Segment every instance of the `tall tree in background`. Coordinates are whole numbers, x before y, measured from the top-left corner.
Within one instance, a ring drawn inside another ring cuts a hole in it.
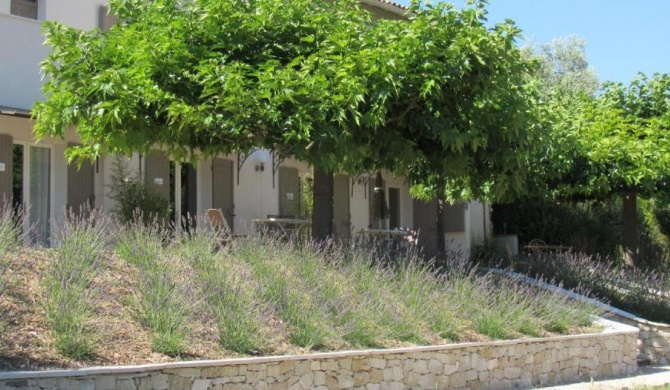
[[[100,154],[141,151],[163,146],[173,158],[199,158],[264,147],[312,164],[315,170],[313,236],[321,240],[332,233],[332,174],[338,171],[354,173],[385,168],[408,176],[413,183],[434,189],[433,194],[445,192],[444,182],[460,199],[480,195],[500,197],[522,192],[527,173],[522,156],[532,141],[531,111],[525,82],[528,65],[514,44],[519,31],[509,22],[488,29],[485,25],[485,1],[473,1],[461,11],[446,4],[424,7],[414,3],[406,21],[373,20],[354,1],[272,0],[195,0],[184,3],[178,0],[111,0],[111,7],[122,22],[107,32],[96,30],[81,32],[50,21],[45,28],[47,43],[53,50],[43,64],[46,100],[35,107],[36,136],[63,136],[66,128],[75,126],[84,146],[70,150],[70,159],[89,158]]]
[[[630,85],[625,86],[621,83],[606,83],[597,98],[587,100],[572,123],[578,139],[581,156],[587,163],[584,170],[573,176],[569,184],[573,193],[604,199],[619,196],[622,200],[622,245],[624,262],[630,266],[637,262],[638,244],[637,198],[666,197],[670,192],[670,74],[654,74],[651,78],[640,73]]]
[[[542,96],[543,140],[535,151],[533,159],[535,172],[534,195],[547,198],[597,199],[603,201],[621,196],[623,206],[622,215],[623,227],[621,237],[624,261],[631,266],[635,263],[638,246],[637,215],[637,196],[648,198],[668,194],[670,169],[670,76],[657,74],[650,78],[641,74],[628,86],[618,83],[599,84],[595,71],[588,66],[585,49],[585,40],[571,36],[537,48],[533,46],[525,49],[525,54],[533,56],[539,64],[536,75]]]

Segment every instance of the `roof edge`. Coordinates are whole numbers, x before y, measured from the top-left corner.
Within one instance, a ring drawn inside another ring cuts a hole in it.
[[[12,107],[4,106],[0,106],[0,115],[14,116],[18,117],[27,118],[31,118],[31,114],[30,110],[28,110]]]
[[[393,2],[385,0],[358,0],[362,3],[379,8],[392,13],[396,14],[400,16],[404,16],[407,12],[408,8],[400,4]]]

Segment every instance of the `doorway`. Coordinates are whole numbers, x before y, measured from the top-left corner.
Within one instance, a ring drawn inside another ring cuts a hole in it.
[[[183,229],[188,231],[193,224],[198,212],[197,205],[197,172],[193,164],[187,163],[182,163],[178,164],[170,160],[170,201],[173,211],[173,221],[179,220]],[[176,189],[180,185],[178,194]]]
[[[51,213],[51,192],[50,188],[51,182],[51,150],[47,147],[32,146],[21,144],[14,144],[12,150],[12,202],[15,210],[23,209],[27,216],[24,226],[25,232],[31,228],[31,241],[44,244],[48,243],[49,235],[49,220]]]

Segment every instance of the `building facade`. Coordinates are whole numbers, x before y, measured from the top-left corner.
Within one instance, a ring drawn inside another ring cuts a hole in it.
[[[111,210],[116,206],[108,194],[115,159],[120,158],[157,193],[173,202],[177,214],[201,214],[209,208],[220,208],[236,235],[252,233],[252,220],[272,216],[302,217],[305,211],[304,189],[310,182],[312,169],[304,163],[291,158],[281,159],[266,150],[259,150],[247,155],[237,154],[202,160],[194,164],[171,161],[159,150],[144,156],[119,157],[109,156],[78,167],[67,163],[64,152],[68,146],[77,144],[79,140],[75,130],[69,130],[64,139],[47,138],[36,142],[33,136],[30,111],[34,102],[42,99],[40,63],[48,53],[41,31],[43,20],[56,20],[78,29],[109,28],[116,20],[107,13],[107,0],[0,0],[0,144],[0,198],[28,207],[30,221],[42,237],[48,237],[48,221],[68,207],[77,208],[87,203],[98,209]],[[425,203],[411,199],[406,180],[383,171],[384,191],[390,215],[381,225],[374,219],[372,206],[374,176],[366,174],[353,177],[341,174],[335,176],[334,231],[339,238],[347,240],[364,229],[419,228],[421,241],[430,251],[437,241],[435,225],[436,202]],[[487,235],[490,229],[489,207],[478,202],[447,206],[444,215],[445,237],[449,249],[466,255],[475,241]],[[401,18],[405,11],[398,5],[380,0],[362,0],[362,6],[380,18]]]

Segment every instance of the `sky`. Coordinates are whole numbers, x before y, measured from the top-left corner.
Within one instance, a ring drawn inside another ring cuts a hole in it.
[[[670,0],[489,0],[488,11],[488,19],[491,24],[502,22],[508,18],[514,20],[526,38],[537,44],[549,43],[553,39],[575,34],[587,40],[586,50],[589,63],[597,72],[601,81],[615,81],[629,83],[639,71],[650,75],[654,73],[670,73]],[[464,0],[447,0],[459,7],[465,4]],[[408,0],[400,0],[401,4],[408,4]]]

